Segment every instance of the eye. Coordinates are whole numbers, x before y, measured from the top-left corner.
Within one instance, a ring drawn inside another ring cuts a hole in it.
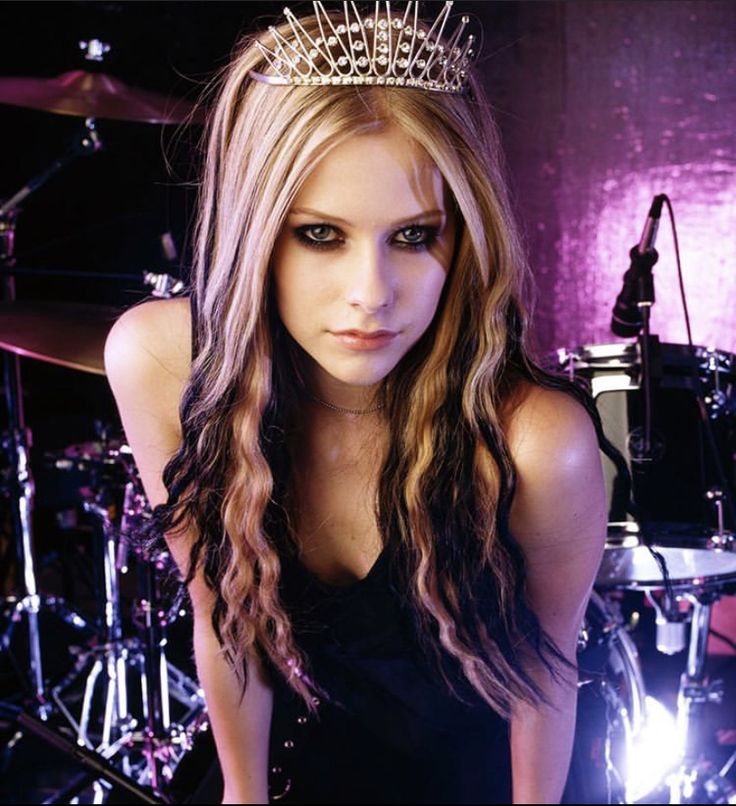
[[[313,224],[299,227],[294,230],[295,234],[299,241],[309,246],[320,248],[326,248],[336,246],[341,242],[333,226],[325,224]]]
[[[427,248],[432,245],[436,239],[439,228],[421,225],[411,225],[398,231],[395,239],[395,243],[400,246],[406,248]]]

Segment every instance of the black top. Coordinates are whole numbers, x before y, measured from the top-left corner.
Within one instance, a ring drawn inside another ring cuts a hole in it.
[[[310,677],[321,690],[317,716],[308,715],[305,706],[283,682],[276,684],[272,736],[271,799],[289,786],[281,801],[292,803],[509,803],[511,792],[510,757],[507,724],[474,691],[459,671],[448,673],[455,695],[419,643],[409,612],[391,581],[388,556],[385,550],[365,578],[348,586],[331,586],[317,579],[296,561],[283,563],[282,597],[294,627],[296,639],[308,659]]]

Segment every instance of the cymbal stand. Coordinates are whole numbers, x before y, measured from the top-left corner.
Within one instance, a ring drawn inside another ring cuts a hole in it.
[[[83,491],[83,508],[100,523],[102,535],[102,576],[104,595],[100,608],[100,622],[102,643],[80,654],[73,673],[52,690],[52,696],[56,704],[76,730],[78,743],[91,748],[90,725],[94,694],[100,676],[103,682],[103,719],[100,742],[96,749],[101,752],[107,752],[114,743],[126,737],[134,726],[135,721],[129,716],[127,682],[126,674],[130,648],[123,638],[118,577],[116,564],[117,552],[116,528],[111,515],[111,508],[106,488],[95,491],[88,488]],[[94,658],[86,679],[79,721],[75,720],[60,695],[72,677],[76,677],[83,669],[90,657]]]
[[[116,507],[113,496],[115,482],[107,479],[103,472],[102,480],[95,479],[91,487],[82,489],[83,507],[100,525],[103,539],[102,566],[104,597],[101,603],[102,643],[80,653],[74,668],[51,692],[53,701],[75,730],[78,744],[93,750],[108,760],[117,757],[122,770],[139,784],[152,787],[154,791],[164,791],[184,753],[191,748],[194,736],[203,724],[204,702],[199,685],[168,661],[166,626],[176,619],[181,608],[181,599],[177,598],[167,610],[161,605],[164,600],[158,581],[158,575],[168,563],[168,553],[159,551],[151,556],[137,551],[140,595],[133,608],[133,623],[138,629],[138,637],[124,638],[120,604],[120,575],[129,573],[129,538],[139,526],[145,505],[145,497],[136,480],[125,483],[120,520],[113,517]],[[66,704],[67,694],[78,681],[83,681],[82,705],[77,718]],[[106,445],[106,456],[115,456],[118,471],[123,467],[130,476],[134,472],[125,460],[123,450],[114,452]],[[99,731],[93,713],[100,689],[102,693],[102,723]],[[177,722],[172,721],[171,706],[174,702],[178,704],[181,715]]]
[[[28,456],[33,439],[25,421],[19,358],[7,351],[3,352],[3,372],[8,423],[8,434],[3,444],[16,477],[9,482],[13,526],[19,566],[22,578],[22,589],[10,616],[9,624],[0,637],[0,649],[9,649],[11,635],[15,625],[23,616],[27,617],[29,641],[29,666],[32,695],[39,717],[46,720],[50,711],[45,689],[38,618],[42,602],[38,592],[33,547],[32,515],[35,489]],[[81,136],[72,143],[71,147],[44,172],[33,179],[0,206],[0,267],[4,300],[13,302],[16,298],[15,279],[13,275],[15,226],[20,204],[54,175],[78,156],[94,153],[101,145],[92,119],[87,119]]]
[[[140,772],[139,781],[157,789],[164,789],[170,781],[175,767],[192,744],[195,733],[207,724],[203,694],[199,685],[168,661],[166,650],[168,642],[166,627],[178,618],[182,610],[183,586],[167,610],[162,606],[165,600],[160,581],[170,563],[170,554],[165,550],[157,549],[151,550],[135,549],[138,560],[140,599],[136,602],[133,619],[141,634],[143,707],[144,726],[142,738],[142,749],[147,765]],[[120,532],[119,565],[127,565],[128,538],[141,528],[141,522],[146,516],[147,501],[133,466],[127,465],[130,480],[126,483]],[[185,710],[176,722],[172,722],[171,705],[175,700]]]
[[[721,704],[723,697],[723,685],[721,680],[710,681],[705,671],[707,643],[713,604],[721,597],[718,590],[707,590],[686,596],[692,602],[691,624],[686,671],[681,675],[677,707],[677,731],[680,751],[679,766],[669,780],[671,804],[699,803],[720,803],[735,802],[736,790],[723,774],[715,771],[701,756],[699,731],[706,706],[710,704]]]

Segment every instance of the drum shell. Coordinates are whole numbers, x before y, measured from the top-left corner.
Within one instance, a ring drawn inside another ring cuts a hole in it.
[[[652,362],[652,449],[648,455],[642,455],[644,423],[644,397],[641,387],[641,362],[638,344],[619,344],[584,346],[572,351],[557,351],[558,367],[564,369],[571,378],[584,381],[593,395],[607,437],[623,456],[630,471],[635,515],[627,511],[626,491],[614,462],[604,455],[603,464],[609,503],[609,533],[616,534],[638,532],[653,543],[663,536],[668,538],[706,536],[720,529],[733,530],[736,526],[729,517],[728,506],[722,506],[721,517],[711,493],[725,487],[733,495],[736,479],[734,456],[736,449],[735,398],[736,360],[731,354],[698,347],[691,349],[686,345],[657,343]],[[699,396],[710,423],[718,459],[713,454],[702,417]],[[725,480],[718,472],[718,463],[723,470]]]

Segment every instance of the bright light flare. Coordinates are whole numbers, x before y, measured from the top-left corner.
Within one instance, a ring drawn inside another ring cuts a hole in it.
[[[680,751],[675,717],[656,699],[647,695],[645,699],[646,707],[646,715],[640,731],[629,738],[627,751],[625,782],[626,790],[626,803],[636,803],[664,782],[665,777],[677,764]]]

